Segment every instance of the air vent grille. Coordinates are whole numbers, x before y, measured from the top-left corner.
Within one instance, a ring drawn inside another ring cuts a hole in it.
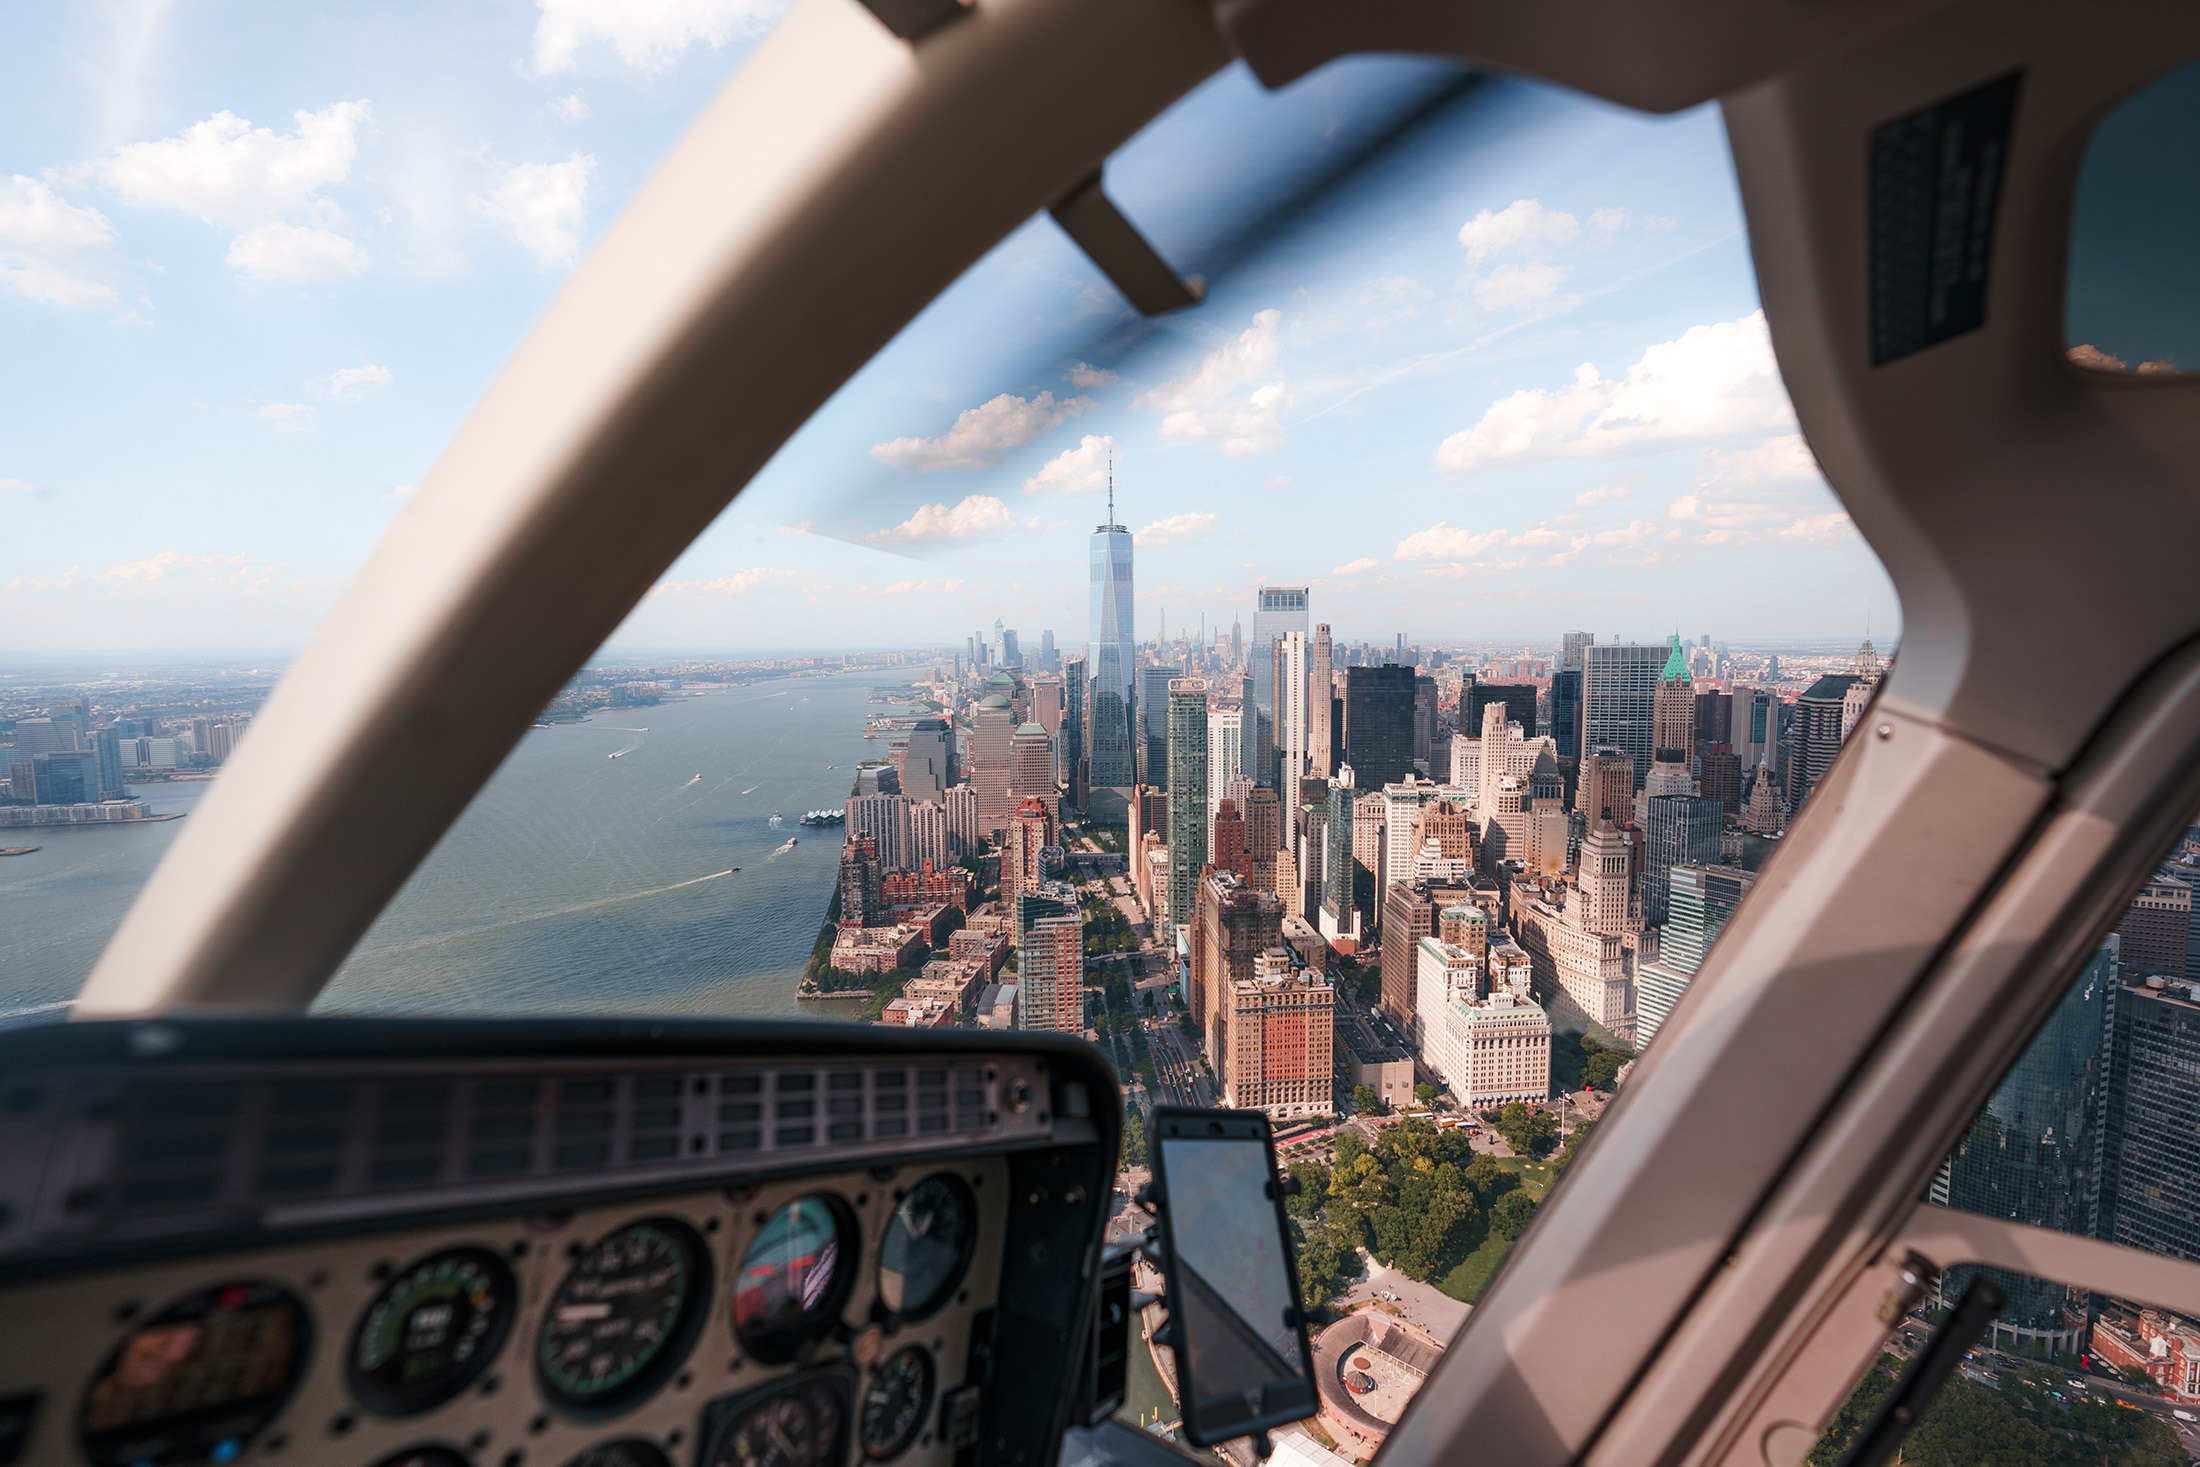
[[[70,1103],[48,1107],[47,1156],[71,1158],[76,1173],[52,1180],[35,1207],[18,1210],[21,1225],[0,1231],[0,1260],[54,1244],[74,1252],[98,1243],[389,1214],[479,1200],[517,1203],[632,1181],[670,1183],[884,1160],[978,1144],[1041,1143],[1055,1134],[1040,1060],[1007,1056],[862,1064],[786,1061],[776,1063],[532,1066],[524,1071],[380,1063],[321,1066],[316,1074],[283,1073],[279,1067],[199,1078],[180,1068],[155,1084],[134,1075],[81,1076]],[[18,1130],[7,1134],[11,1151],[31,1139]],[[0,1169],[31,1159],[0,1155]],[[14,1175],[40,1175],[43,1161]]]

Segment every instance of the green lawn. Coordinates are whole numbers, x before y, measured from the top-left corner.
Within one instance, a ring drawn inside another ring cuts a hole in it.
[[[1509,1252],[1511,1244],[1493,1235],[1488,1235],[1480,1245],[1449,1273],[1437,1281],[1437,1287],[1449,1296],[1470,1304],[1475,1303]]]
[[[1458,1265],[1435,1283],[1445,1294],[1470,1304],[1475,1303],[1510,1251],[1511,1243],[1486,1233],[1481,1243]],[[1550,1161],[1536,1163],[1517,1158],[1498,1158],[1496,1164],[1521,1176],[1522,1188],[1540,1204],[1556,1174]]]

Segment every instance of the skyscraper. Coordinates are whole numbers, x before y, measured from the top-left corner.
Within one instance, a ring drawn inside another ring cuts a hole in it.
[[[1168,691],[1171,681],[1184,676],[1184,669],[1175,666],[1155,664],[1140,667],[1137,671],[1135,705],[1137,709],[1136,726],[1140,736],[1138,783],[1165,788],[1168,783]]]
[[[2093,1205],[2101,1159],[2101,1086],[2107,1078],[2112,1007],[2129,994],[2116,992],[2116,957],[2112,944],[2098,951],[2032,1042],[2005,1076],[1929,1190],[1934,1202],[2079,1235],[2095,1233],[2098,1220]],[[2066,1286],[1998,1271],[1993,1275],[2010,1297],[2000,1316],[2004,1325],[2056,1335],[2064,1331],[2063,1309],[2069,1297]],[[1965,1285],[1959,1269],[1942,1282],[1942,1298],[1953,1301]],[[2113,1208],[2114,1181],[2103,1176],[2098,1193]],[[2189,1133],[2189,1110],[2179,1128]]]
[[[1677,865],[1715,863],[1720,857],[1724,810],[1720,801],[1684,794],[1670,794],[1648,798],[1642,877],[1642,900],[1646,924],[1662,927],[1668,920],[1668,875]]]
[[[1577,766],[1582,754],[1581,725],[1581,695],[1583,672],[1578,666],[1556,670],[1551,683],[1551,735],[1556,743],[1559,758]]]
[[[2200,1098],[2200,1003],[2187,985],[2133,975],[2112,988],[2112,1048],[2097,1236],[2110,1241],[2188,1260],[2200,1259],[2200,1135],[2192,1123]]]
[[[2126,972],[2136,976],[2158,976],[2180,982],[2188,977],[2188,946],[2192,928],[2192,889],[2187,880],[2159,871],[2130,903],[2119,922],[2120,960]]]
[[[1011,741],[1017,726],[1009,693],[994,689],[980,699],[975,713],[970,781],[977,791],[979,830],[992,839],[1004,830],[1013,805],[1009,795]],[[1006,674],[995,674],[997,680],[1006,681]]]
[[[1676,633],[1653,695],[1652,737],[1653,760],[1666,760],[1685,765],[1691,762],[1696,742],[1697,709],[1693,682]]]
[[[1219,802],[1217,813],[1212,823],[1211,861],[1215,870],[1232,872],[1241,876],[1249,876],[1245,823],[1234,800],[1225,798]]]
[[[1068,659],[1065,665],[1063,728],[1057,751],[1061,780],[1071,791],[1070,801],[1073,807],[1082,810],[1086,802],[1083,788],[1088,752],[1086,739],[1087,661],[1081,653]]]
[[[1501,684],[1476,682],[1464,689],[1465,706],[1462,710],[1461,730],[1478,730],[1483,726],[1485,708],[1494,703],[1504,705],[1508,722],[1519,724],[1526,738],[1537,737],[1537,688],[1531,684]],[[1574,753],[1561,744],[1561,753]]]
[[[1083,920],[1072,904],[1027,891],[1016,902],[1016,924],[1019,936],[1019,967],[1016,1003],[1017,1026],[1027,1030],[1075,1034],[1082,1033],[1084,1000]]]
[[[1289,630],[1274,643],[1273,677],[1275,681],[1276,722],[1275,731],[1278,765],[1275,780],[1277,789],[1289,787],[1306,771],[1309,721],[1307,636],[1303,630]]]
[[[1058,799],[1054,779],[1054,759],[1052,743],[1043,727],[1036,723],[1024,723],[1012,733],[1009,748],[1009,773],[1007,794],[1012,806],[1020,806],[1035,798],[1052,821],[1059,818]]]
[[[1332,754],[1334,739],[1332,719],[1333,679],[1333,643],[1329,623],[1315,625],[1307,660],[1307,745],[1308,765],[1304,772],[1326,778],[1334,773]],[[1288,791],[1289,784],[1278,786]]]
[[[1042,630],[1040,662],[1041,670],[1051,672],[1057,671],[1057,654],[1053,630]]]
[[[1208,775],[1207,682],[1202,678],[1179,678],[1169,683],[1167,700],[1169,869],[1169,915],[1171,921],[1180,925],[1190,920],[1201,871],[1208,861]]]
[[[1668,649],[1656,644],[1584,645],[1583,710],[1583,752],[1607,746],[1624,751],[1633,762],[1633,783],[1639,789],[1653,759],[1653,715],[1656,690]]]
[[[1250,741],[1256,752],[1255,778],[1277,784],[1275,752],[1279,745],[1272,644],[1294,630],[1304,637],[1309,631],[1307,586],[1264,586],[1259,589],[1250,658],[1258,720]]]
[[[1585,668],[1585,648],[1594,644],[1595,638],[1593,633],[1578,631],[1570,631],[1562,634],[1560,670],[1572,670],[1579,671]]]
[[[1236,703],[1224,702],[1210,709],[1208,723],[1208,782],[1207,809],[1211,825],[1234,780],[1242,773],[1244,750],[1242,739],[1245,712]]]
[[[1848,691],[1857,678],[1847,674],[1831,674],[1819,678],[1797,698],[1794,711],[1793,750],[1790,759],[1787,796],[1791,808],[1799,811],[1805,799],[1823,782],[1841,746],[1844,709]]]
[[[912,729],[902,760],[900,780],[902,792],[914,800],[943,800],[946,789],[955,781],[952,758],[953,734],[946,720],[939,718],[920,718]]]
[[[1414,703],[1414,675],[1410,668],[1393,665],[1348,668],[1345,701],[1345,736],[1346,760],[1354,769],[1359,788],[1378,792],[1383,785],[1403,780],[1412,769],[1412,719]]]
[[[1115,522],[1111,465],[1107,520],[1093,531],[1090,548],[1090,626],[1086,657],[1091,690],[1085,713],[1090,721],[1088,778],[1094,787],[1129,789],[1136,781],[1132,742],[1135,694],[1131,684],[1134,665],[1133,604],[1133,539],[1127,528]]]

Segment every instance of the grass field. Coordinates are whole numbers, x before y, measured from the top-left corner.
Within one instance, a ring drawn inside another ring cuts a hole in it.
[[[1445,1294],[1470,1304],[1475,1303],[1510,1251],[1511,1243],[1488,1233],[1484,1222],[1484,1235],[1480,1243],[1453,1270],[1435,1283]],[[1551,1162],[1531,1162],[1517,1158],[1499,1158],[1498,1165],[1521,1176],[1522,1188],[1540,1205],[1556,1175]]]

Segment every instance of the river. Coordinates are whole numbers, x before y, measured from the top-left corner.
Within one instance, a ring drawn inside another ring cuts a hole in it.
[[[320,999],[323,1013],[668,1013],[767,1016],[852,1014],[853,1005],[797,1004],[793,995],[835,882],[841,831],[799,827],[805,809],[840,806],[860,758],[885,756],[886,744],[864,739],[871,686],[894,680],[888,672],[781,680],[674,697],[655,707],[599,712],[586,722],[531,730],[362,940]],[[9,836],[9,844],[40,844],[36,854],[0,859],[0,1018],[58,1015],[184,820],[137,828],[61,829]],[[137,787],[158,812],[192,810],[208,786],[180,783]]]

